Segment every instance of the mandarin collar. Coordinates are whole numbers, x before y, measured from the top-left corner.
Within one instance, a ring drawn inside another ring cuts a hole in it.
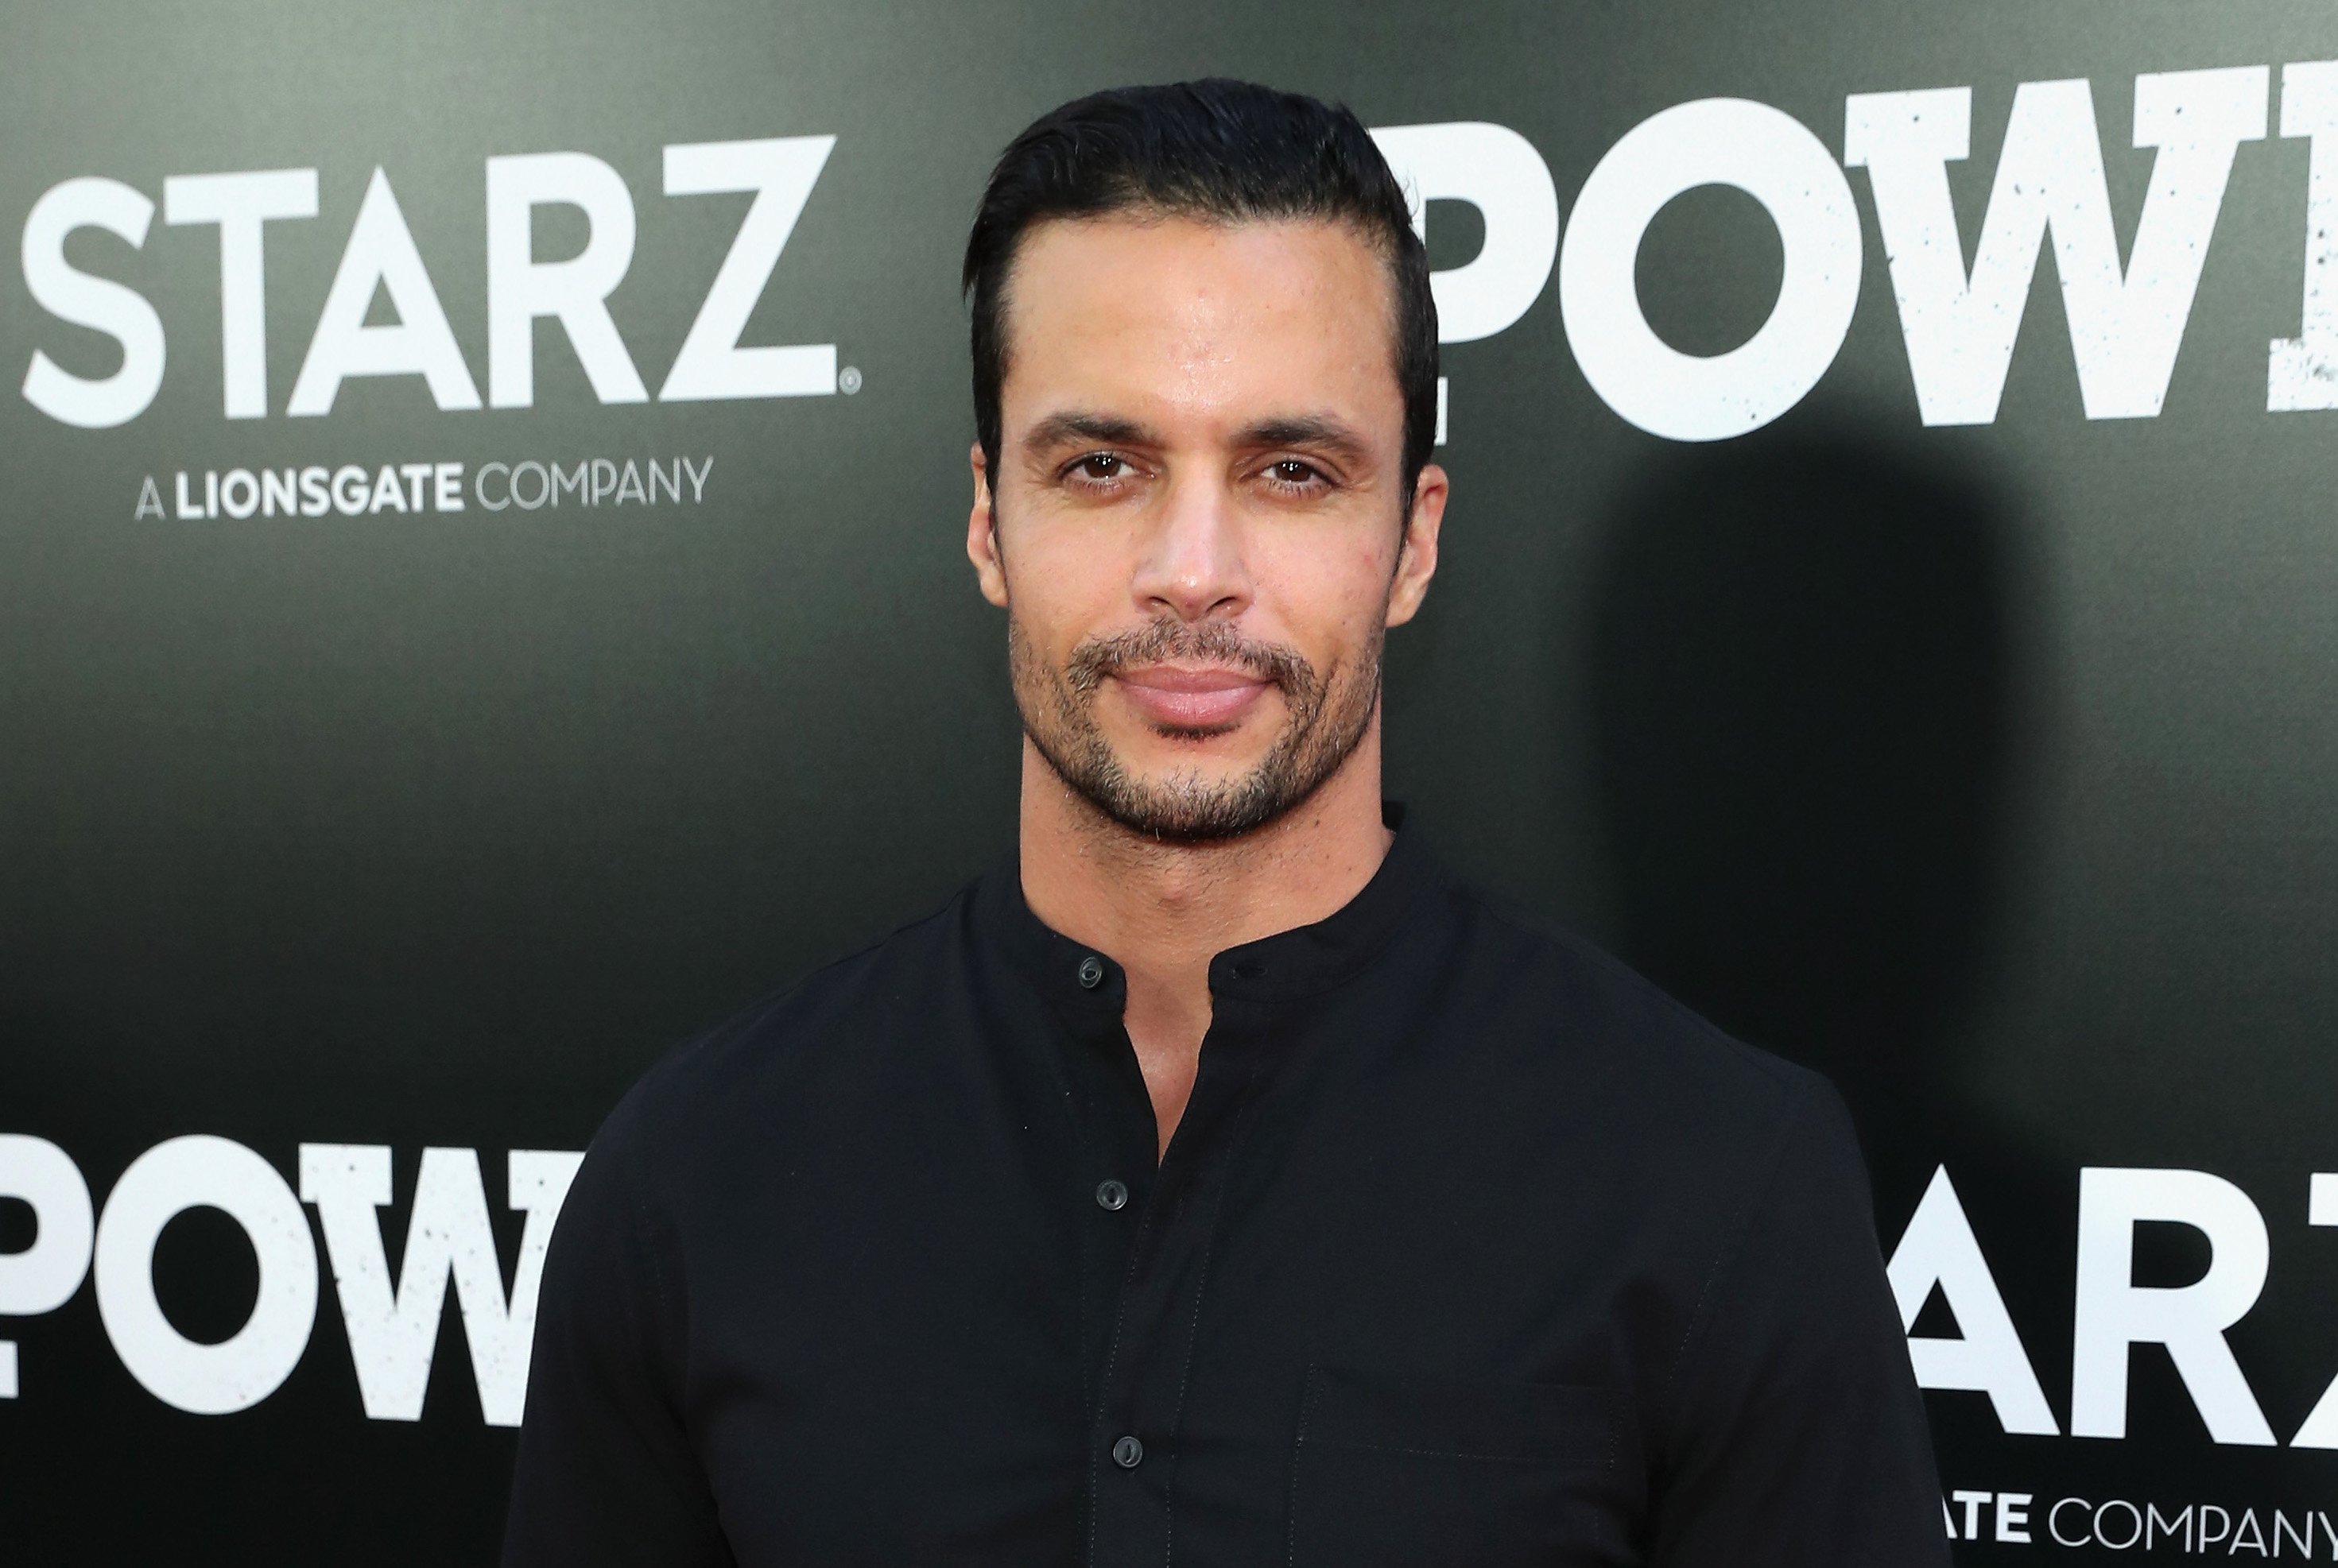
[[[1209,982],[1213,997],[1271,1001],[1292,999],[1335,988],[1365,968],[1396,934],[1410,906],[1443,878],[1435,857],[1401,802],[1385,802],[1382,820],[1396,837],[1368,883],[1345,905],[1323,919],[1221,951],[1209,963]],[[1125,1008],[1125,972],[1113,957],[1052,930],[1031,911],[1022,892],[1018,861],[1011,859],[982,878],[976,890],[975,906],[978,926],[1006,948],[1017,965],[1050,998],[1070,1006],[1107,1010],[1115,1017]]]

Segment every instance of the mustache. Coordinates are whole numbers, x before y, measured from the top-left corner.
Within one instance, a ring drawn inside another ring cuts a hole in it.
[[[1063,671],[1066,683],[1081,697],[1092,694],[1105,679],[1131,668],[1167,662],[1204,663],[1230,666],[1278,686],[1294,701],[1311,696],[1321,683],[1312,664],[1292,647],[1246,638],[1234,625],[1219,620],[1194,624],[1164,618],[1135,631],[1085,640],[1073,652]]]

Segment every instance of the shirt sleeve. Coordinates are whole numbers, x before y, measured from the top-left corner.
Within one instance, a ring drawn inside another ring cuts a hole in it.
[[[1655,1568],[1945,1568],[1950,1561],[1940,1496],[1921,1399],[1876,1241],[1867,1180],[1846,1112],[1831,1088],[1816,1084],[1804,1100],[1731,1251],[1718,1262],[1677,1367],[1667,1460],[1660,1475],[1651,1557]]]
[[[638,1090],[594,1139],[563,1205],[545,1264],[524,1415],[502,1557],[506,1568],[576,1568],[655,1563],[663,1568],[712,1568],[735,1563],[717,1522],[713,1498],[678,1409],[681,1315],[668,1295],[681,1285],[635,1181],[633,1143],[642,1091]]]

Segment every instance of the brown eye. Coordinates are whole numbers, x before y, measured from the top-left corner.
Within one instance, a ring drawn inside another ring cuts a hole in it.
[[[1294,487],[1303,487],[1317,480],[1321,475],[1311,465],[1296,459],[1282,459],[1271,464],[1267,471],[1267,477],[1277,485]]]
[[[1126,461],[1114,453],[1097,453],[1083,457],[1076,466],[1076,471],[1081,478],[1095,482],[1106,483],[1125,475],[1127,468]]]

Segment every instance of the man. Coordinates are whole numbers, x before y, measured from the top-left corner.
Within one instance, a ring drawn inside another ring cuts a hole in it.
[[[1434,570],[1449,480],[1431,462],[1437,343],[1425,257],[1397,184],[1354,117],[1306,98],[1213,81],[1099,94],[1046,115],[1003,154],[968,247],[977,431],[968,546],[983,593],[1002,609],[1025,737],[1018,863],[665,1061],[597,1136],[562,1215],[547,1267],[506,1551],[507,1563],[1665,1564],[1667,1568],[1921,1568],[1947,1558],[1922,1416],[1840,1102],[1812,1075],[1730,1042],[1582,943],[1498,908],[1451,881],[1380,791],[1381,639],[1419,608]]]

